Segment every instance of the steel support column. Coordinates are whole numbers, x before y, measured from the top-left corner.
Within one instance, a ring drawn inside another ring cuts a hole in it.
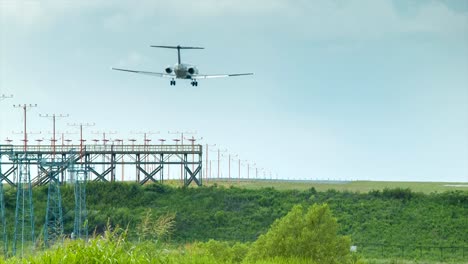
[[[6,257],[8,253],[8,244],[6,228],[6,224],[5,205],[4,195],[3,180],[4,178],[2,174],[2,156],[0,153],[0,177],[1,175],[0,182],[0,222],[1,226],[0,229],[2,241],[3,245],[2,244],[3,250],[3,255]]]
[[[45,218],[44,235],[44,242],[46,247],[48,247],[59,241],[63,239],[63,235],[64,229],[63,225],[62,202],[60,190],[60,183],[59,179],[60,175],[63,170],[62,168],[67,167],[61,162],[55,162],[53,161],[45,165],[49,167],[48,173],[49,175],[49,181],[46,214]]]
[[[30,172],[30,161],[25,154],[25,156],[18,159],[18,170],[17,193],[16,201],[15,220],[13,243],[13,255],[16,255],[18,244],[19,244],[21,255],[23,257],[25,249],[29,249],[34,250],[35,243],[34,222],[34,213],[32,195],[32,188]]]

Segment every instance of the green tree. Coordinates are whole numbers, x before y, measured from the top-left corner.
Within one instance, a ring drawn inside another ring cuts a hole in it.
[[[328,205],[324,204],[310,206],[306,212],[301,205],[294,206],[292,210],[284,217],[275,221],[267,233],[259,237],[257,241],[253,243],[252,247],[248,254],[246,259],[251,262],[278,257],[289,257],[309,259],[317,263],[331,264],[334,263],[347,263],[351,261],[350,248],[350,238],[337,235],[338,229],[338,225],[336,220],[332,215]]]

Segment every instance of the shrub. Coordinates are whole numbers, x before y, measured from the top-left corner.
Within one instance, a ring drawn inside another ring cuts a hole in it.
[[[254,262],[260,260],[264,260],[278,257],[289,258],[308,259],[315,262],[324,264],[333,263],[345,263],[349,262],[351,257],[349,252],[350,244],[349,238],[337,235],[338,229],[338,225],[336,219],[332,217],[329,207],[326,205],[312,205],[306,212],[301,205],[295,206],[287,215],[280,219],[275,221],[267,233],[260,236],[256,242],[254,242],[246,258],[247,262]]]

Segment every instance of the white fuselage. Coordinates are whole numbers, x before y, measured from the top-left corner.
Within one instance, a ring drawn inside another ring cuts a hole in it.
[[[175,76],[179,79],[191,79],[197,75],[198,74],[198,70],[194,65],[184,64],[175,64],[173,68]]]

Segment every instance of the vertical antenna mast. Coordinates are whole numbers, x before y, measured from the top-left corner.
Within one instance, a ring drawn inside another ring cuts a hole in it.
[[[27,143],[27,117],[26,113],[29,108],[37,107],[37,104],[32,104],[26,105],[28,104],[24,104],[22,105],[13,105],[13,107],[18,108],[22,108],[24,113],[24,150],[26,153]]]
[[[53,156],[55,156],[56,142],[56,118],[62,118],[70,116],[68,114],[64,115],[60,114],[59,115],[55,114],[47,114],[43,115],[41,114],[38,116],[46,118],[51,118],[53,123],[53,137],[51,141],[52,142],[52,146]]]
[[[84,143],[83,136],[83,126],[88,127],[96,125],[93,123],[74,123],[72,124],[67,124],[70,126],[79,127],[80,129],[80,160],[82,159],[83,151],[83,141]]]

